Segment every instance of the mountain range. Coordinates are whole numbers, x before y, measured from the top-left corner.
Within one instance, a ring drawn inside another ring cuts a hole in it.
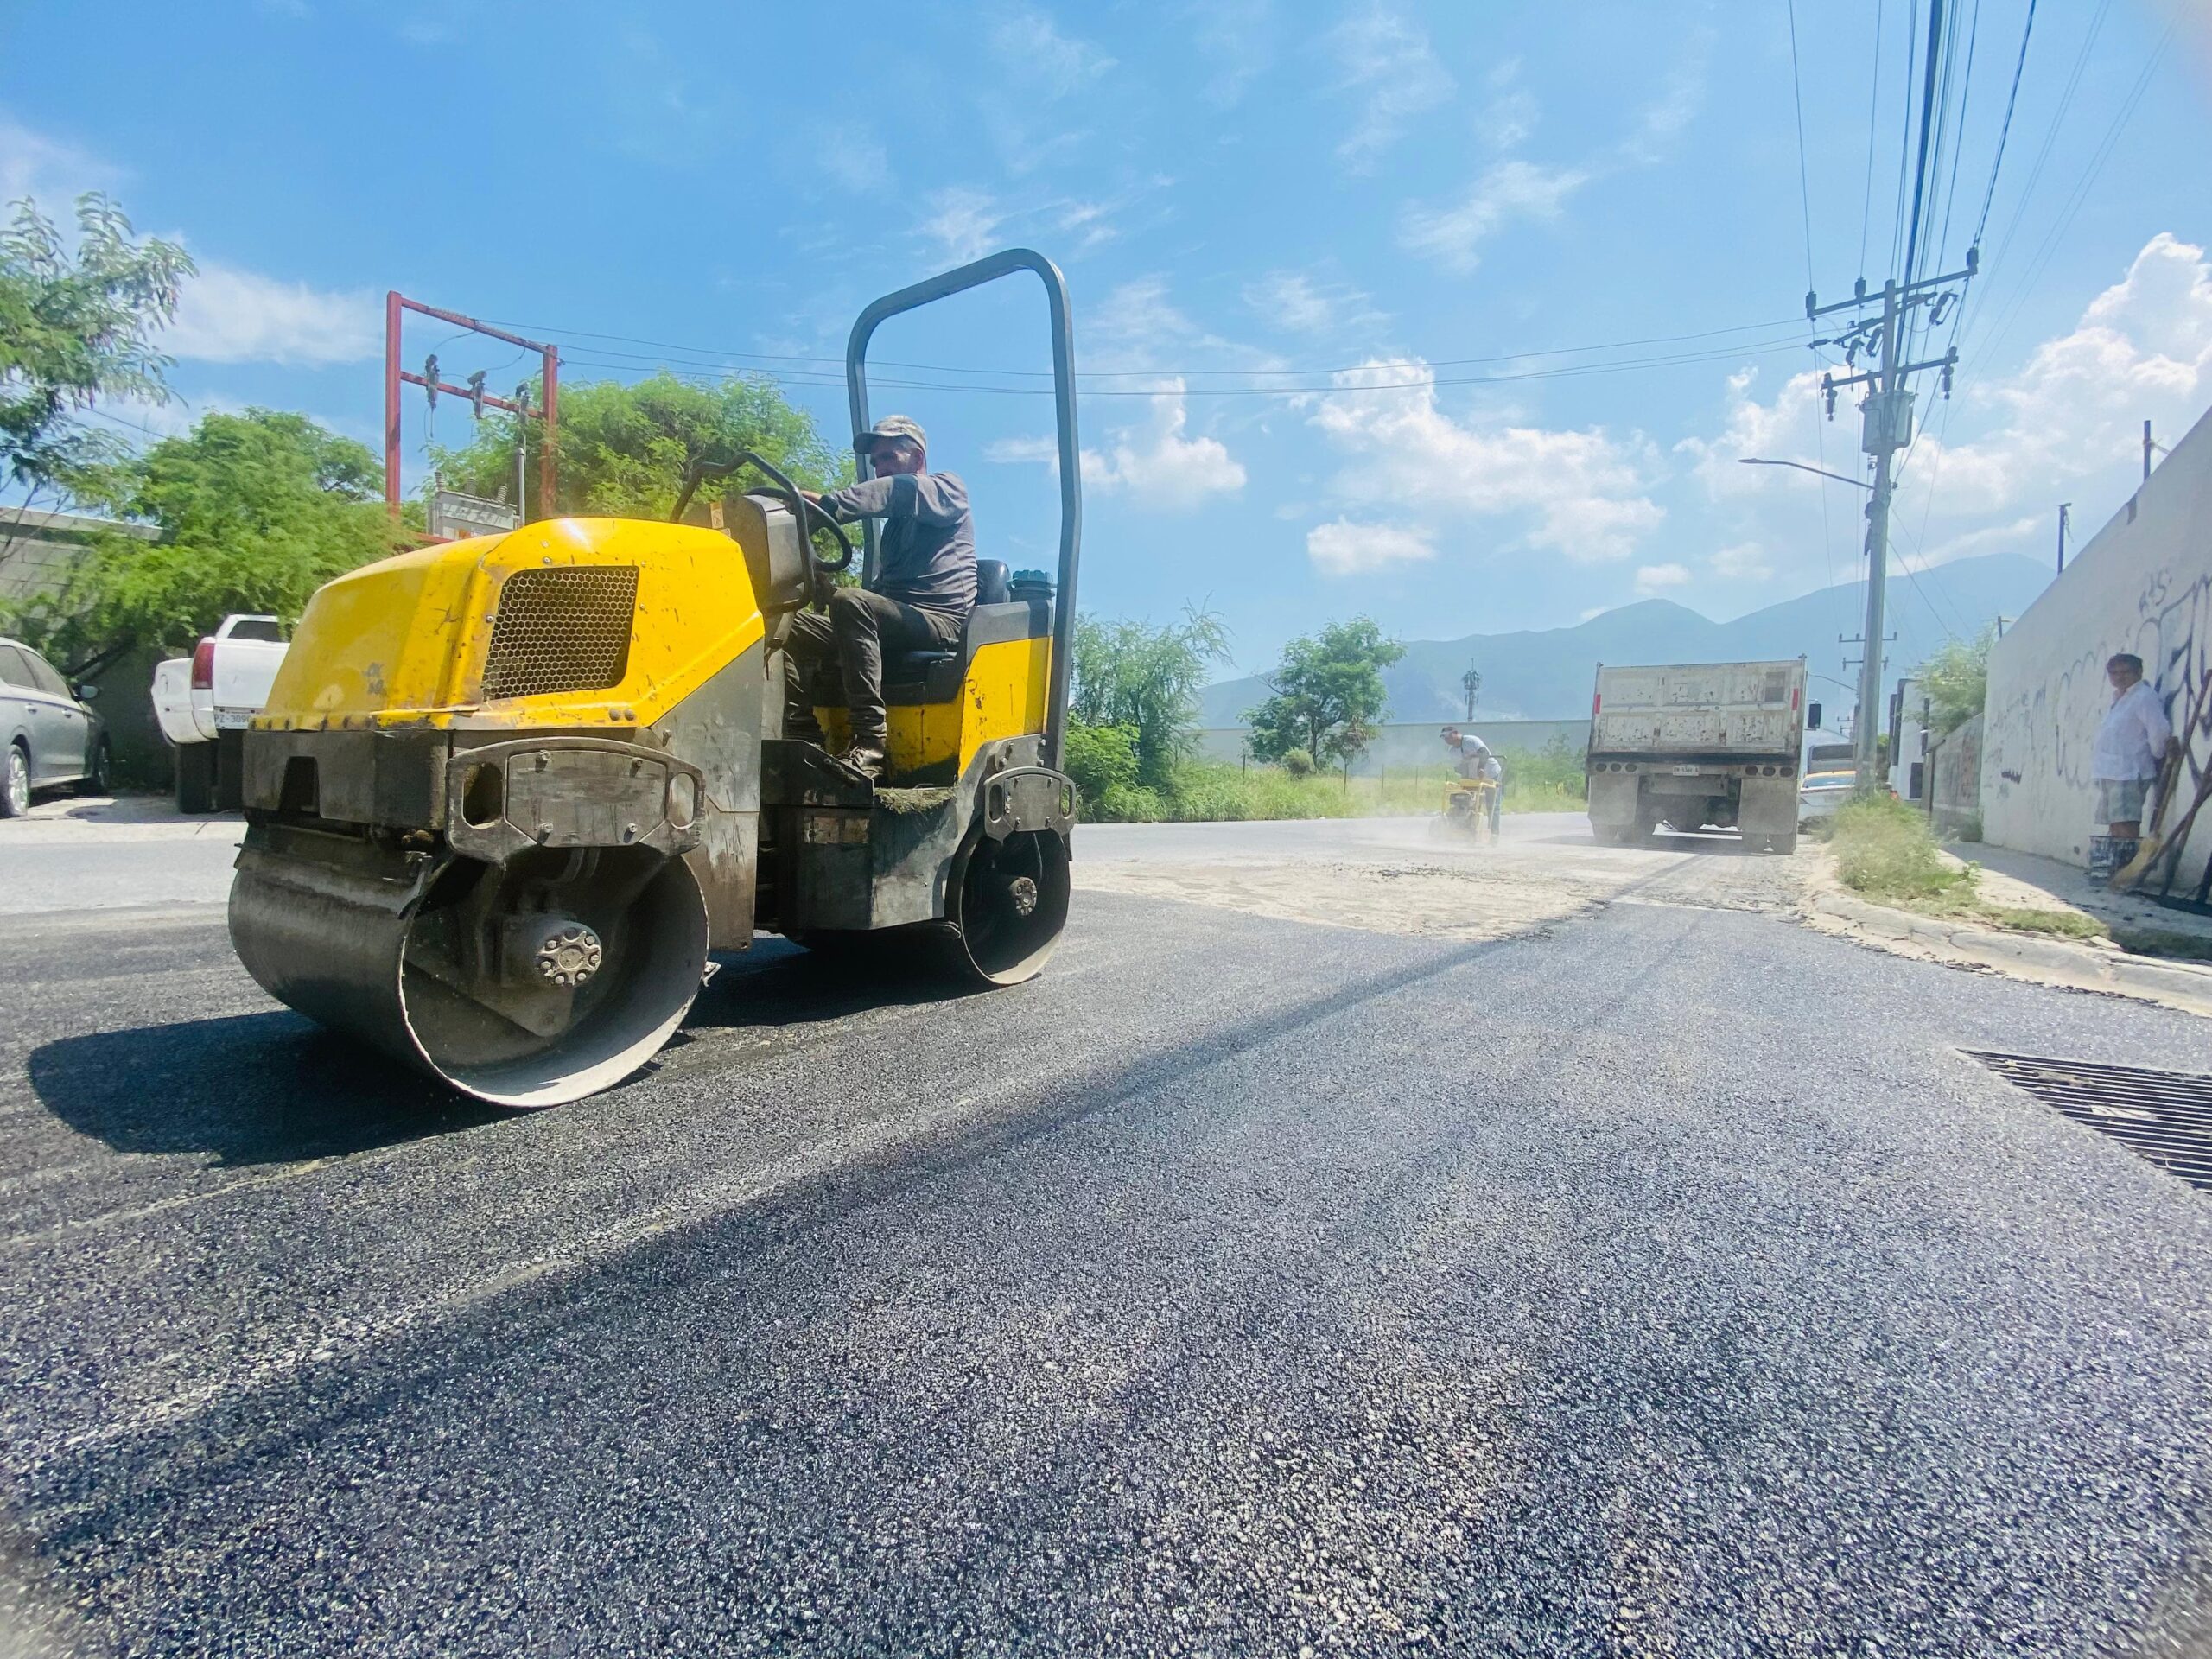
[[[1838,634],[1857,635],[1864,621],[1864,582],[1833,586],[1719,623],[1675,602],[1655,598],[1599,613],[1570,627],[1405,642],[1405,656],[1384,673],[1391,721],[1441,721],[1466,715],[1461,677],[1471,665],[1483,676],[1476,715],[1486,719],[1567,719],[1586,714],[1596,666],[1805,658],[1815,678],[1811,696],[1840,709],[1848,702],[1857,671],[1843,664],[1859,648],[1839,644]],[[1999,616],[2017,616],[2038,595],[2052,576],[2049,568],[2018,554],[2001,554],[1955,561],[1919,575],[1893,575],[1886,588],[1888,683],[1908,672],[1952,636],[1970,638]],[[1198,693],[1202,727],[1242,726],[1244,711],[1268,695],[1263,677],[1253,676],[1209,685]]]

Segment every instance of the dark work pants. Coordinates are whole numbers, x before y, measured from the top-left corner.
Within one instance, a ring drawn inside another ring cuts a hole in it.
[[[840,588],[832,592],[826,615],[809,611],[793,617],[786,644],[786,720],[804,722],[810,717],[798,674],[801,664],[835,663],[840,669],[855,740],[880,742],[887,728],[883,694],[885,655],[912,651],[958,650],[962,634],[962,619],[857,588]]]

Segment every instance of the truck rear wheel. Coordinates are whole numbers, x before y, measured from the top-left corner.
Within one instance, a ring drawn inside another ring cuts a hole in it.
[[[209,741],[176,745],[173,750],[175,808],[181,814],[204,815],[216,810],[216,744]]]

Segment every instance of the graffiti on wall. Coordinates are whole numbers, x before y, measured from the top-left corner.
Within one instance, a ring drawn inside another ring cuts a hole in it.
[[[2091,758],[2095,732],[2111,698],[2104,666],[2113,654],[2126,651],[2139,657],[2177,733],[2190,738],[2188,765],[2178,788],[2177,814],[2195,797],[2212,741],[2212,570],[2193,575],[2166,563],[2147,575],[2137,594],[2134,620],[2112,637],[2094,640],[2015,690],[1991,711],[1987,788],[1997,801],[2008,799],[2016,787],[2026,787],[2034,797],[2052,779],[2082,798],[2082,839],[2090,833],[2088,798],[2093,788]],[[2197,863],[2184,849],[2183,862],[2194,871]]]

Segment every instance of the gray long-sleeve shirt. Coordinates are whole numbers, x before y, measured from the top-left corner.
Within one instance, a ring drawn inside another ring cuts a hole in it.
[[[922,473],[872,479],[822,496],[823,504],[841,520],[879,517],[887,520],[880,539],[880,568],[874,590],[904,602],[963,618],[976,603],[976,558],[972,517],[964,485],[957,475],[946,473]]]

